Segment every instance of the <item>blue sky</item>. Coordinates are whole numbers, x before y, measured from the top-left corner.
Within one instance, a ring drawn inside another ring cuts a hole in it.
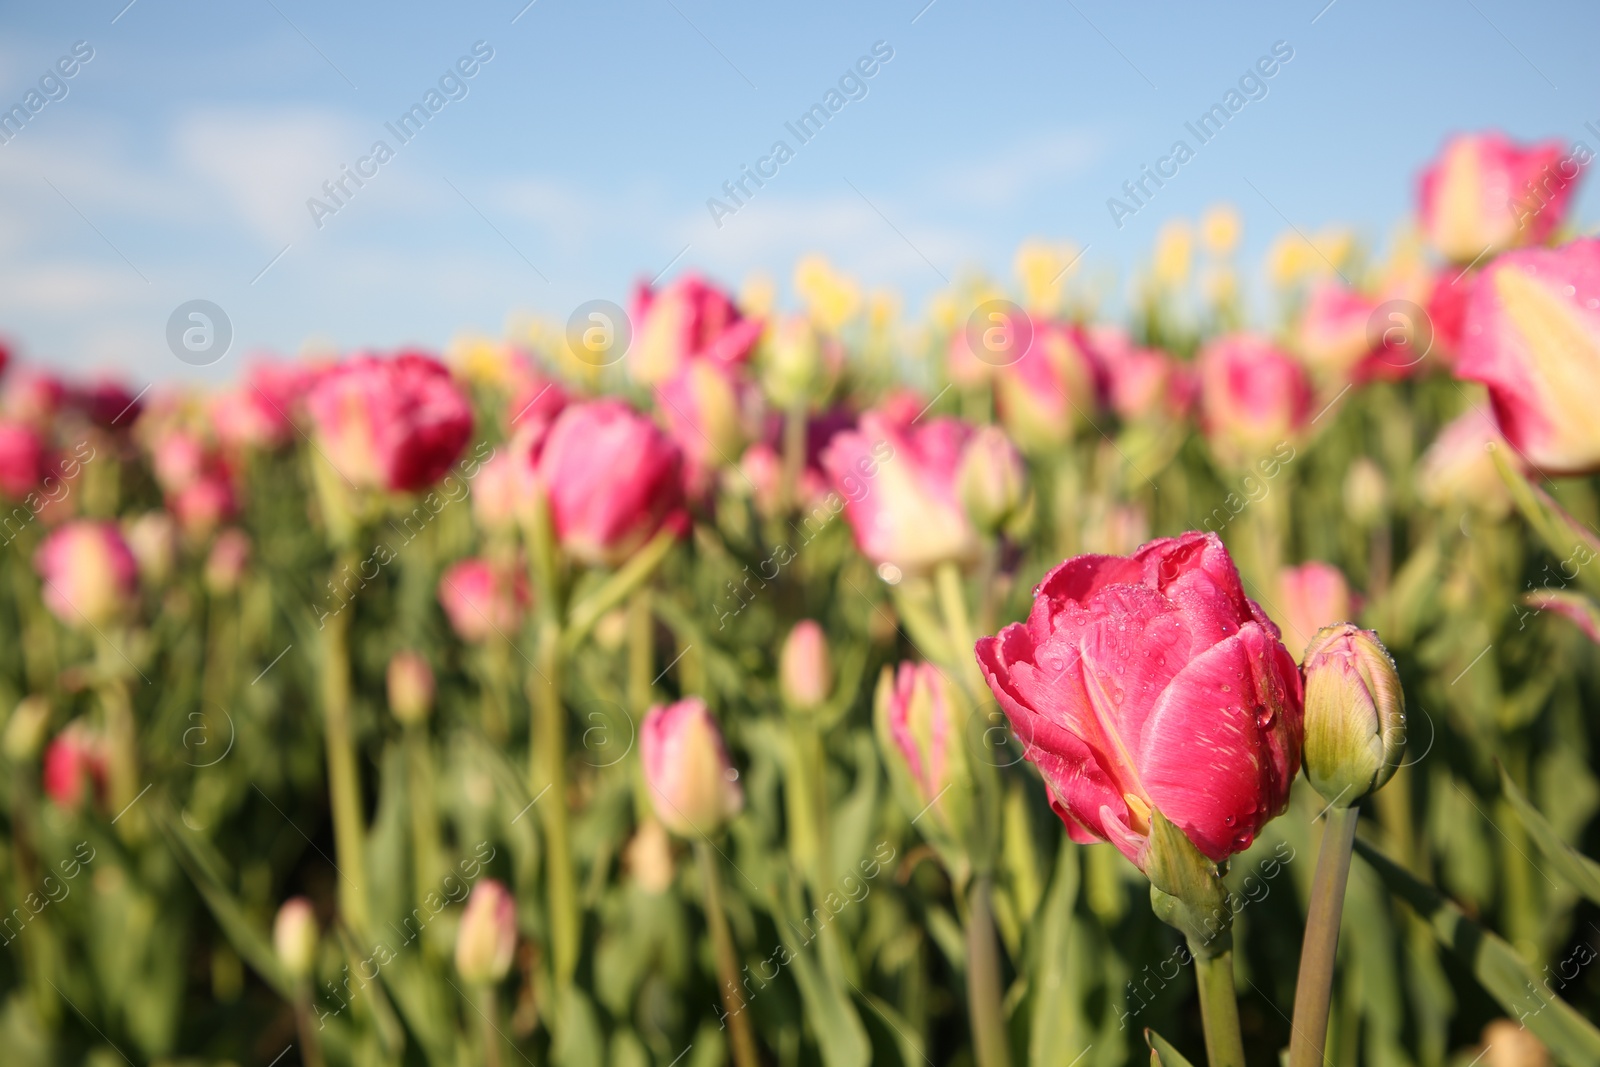
[[[868,285],[897,288],[913,313],[945,282],[979,269],[1006,275],[1018,241],[1035,235],[1089,246],[1082,270],[1124,270],[1146,255],[1161,220],[1229,200],[1246,219],[1246,257],[1257,257],[1288,219],[1305,231],[1343,221],[1380,243],[1409,210],[1416,174],[1450,131],[1498,126],[1521,138],[1593,139],[1582,125],[1600,119],[1600,71],[1590,57],[1600,10],[1580,3],[1479,0],[1401,5],[1360,0],[1192,5],[1079,0],[999,6],[956,0],[878,0],[738,5],[682,0],[578,4],[568,0],[313,4],[305,0],[100,0],[17,6],[0,15],[0,109],[10,109],[80,40],[95,54],[0,152],[0,329],[29,361],[74,369],[115,368],[131,379],[226,378],[251,350],[295,351],[309,340],[340,346],[442,345],[460,330],[498,332],[514,310],[560,319],[594,297],[622,301],[637,278],[698,268],[732,284],[756,270],[786,281],[799,254],[820,251]],[[1255,99],[1119,231],[1105,204],[1280,40],[1295,52]],[[234,349],[217,365],[197,370],[175,360],[164,343],[167,317],[178,304],[198,297],[218,303],[233,321]],[[806,145],[785,130],[879,42],[894,54]],[[482,41],[494,53],[407,144],[386,129]],[[744,206],[716,226],[705,202],[783,138],[796,152]],[[306,204],[383,139],[395,154],[317,226]],[[1585,188],[1577,212],[1593,222],[1595,192]]]

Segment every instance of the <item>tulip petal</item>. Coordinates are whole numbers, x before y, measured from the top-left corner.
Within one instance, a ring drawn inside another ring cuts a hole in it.
[[[1210,858],[1219,861],[1247,847],[1260,826],[1282,809],[1299,762],[1296,739],[1300,726],[1299,678],[1286,650],[1259,624],[1252,622],[1192,660],[1163,693],[1146,726],[1138,758],[1144,783],[1155,806]]]

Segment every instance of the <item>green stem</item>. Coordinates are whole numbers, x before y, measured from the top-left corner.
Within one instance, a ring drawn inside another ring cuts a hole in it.
[[[301,1058],[306,1067],[324,1067],[325,1062],[316,1029],[312,1024],[312,1010],[308,991],[302,989],[297,993],[294,1003],[294,1013],[301,1049]]]
[[[935,572],[936,590],[950,647],[949,651],[954,666],[959,670],[973,697],[977,697],[984,692],[985,684],[977,663],[974,649],[975,643],[959,566],[950,560],[939,564]]]
[[[539,626],[539,644],[527,681],[534,720],[531,727],[530,764],[530,788],[539,805],[546,836],[547,897],[553,967],[558,989],[564,990],[575,975],[579,935],[579,918],[569,831],[566,778],[566,712],[561,697],[563,659],[561,630],[548,620]]]
[[[418,723],[406,726],[403,742],[407,761],[408,783],[408,804],[410,811],[413,842],[414,896],[420,905],[439,883],[441,876],[439,820],[434,795],[435,778],[431,751],[426,729]]]
[[[1359,810],[1337,805],[1329,809],[1315,872],[1296,987],[1289,1059],[1290,1067],[1322,1067],[1329,1023],[1330,1003],[1342,912]]]
[[[502,1060],[501,1052],[502,1036],[495,1020],[497,1013],[497,1001],[494,986],[486,984],[475,991],[479,1006],[479,1012],[482,1023],[485,1067],[500,1067]]]
[[[627,627],[628,683],[627,696],[630,712],[642,717],[652,703],[652,689],[654,678],[654,619],[649,589],[640,589],[634,593],[628,604]]]
[[[812,891],[822,894],[830,884],[828,872],[824,869],[827,855],[826,806],[822,799],[824,767],[822,740],[814,717],[809,713],[791,713],[788,717],[788,756],[785,779],[785,798],[790,855],[796,867],[807,874]]]
[[[783,433],[778,510],[779,515],[786,515],[800,506],[799,485],[805,467],[806,451],[807,407],[803,400],[786,410]]]
[[[979,1067],[1008,1067],[1011,1063],[1007,1030],[1001,992],[1000,960],[993,915],[989,875],[980,875],[974,879],[968,900],[966,932],[968,1006],[976,1060]]]
[[[572,606],[562,639],[565,649],[572,650],[580,645],[601,617],[624,600],[653,574],[678,538],[674,531],[663,529],[642,547],[597,590]]]
[[[759,1067],[760,1058],[739,980],[739,967],[734,944],[721,899],[721,881],[716,862],[716,856],[709,841],[702,837],[694,843],[703,885],[705,912],[716,961],[721,998],[726,1011],[733,1060],[736,1067]]]
[[[1206,956],[1204,945],[1198,950],[1191,939],[1190,947],[1195,963],[1207,1054],[1210,1067],[1244,1067],[1245,1061],[1233,975],[1233,954],[1231,949],[1214,956]]]
[[[321,681],[329,787],[336,855],[340,870],[339,886],[340,908],[344,920],[359,939],[366,935],[369,923],[365,865],[364,826],[361,808],[359,774],[351,718],[351,687],[347,640],[349,616],[342,610],[327,617],[322,634]],[[336,564],[335,575],[345,566],[354,566],[352,560],[342,557]]]

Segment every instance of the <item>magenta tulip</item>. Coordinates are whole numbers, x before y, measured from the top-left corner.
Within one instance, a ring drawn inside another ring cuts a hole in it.
[[[1080,427],[1094,422],[1104,390],[1103,373],[1086,335],[1077,327],[1060,323],[1036,322],[1031,346],[1017,360],[998,366],[995,372],[995,401],[1000,420],[1012,440],[1029,455],[1050,453],[1070,441]]]
[[[1203,348],[1198,357],[1202,426],[1219,459],[1234,465],[1248,465],[1272,452],[1277,445],[1292,438],[1302,429],[1310,413],[1312,393],[1303,366],[1264,338],[1236,333],[1213,341]]]
[[[651,421],[619,400],[607,399],[568,406],[555,421],[537,454],[537,479],[547,496],[552,527],[563,549],[575,559],[592,564],[614,565],[623,561],[665,526],[684,526],[682,456],[678,446]]]
[[[0,425],[0,497],[20,500],[40,484],[46,469],[46,443],[40,432],[30,425],[19,421],[2,421]]]
[[[1483,271],[1473,289],[1461,351],[1455,367],[1457,376],[1487,385],[1494,414],[1505,439],[1532,465],[1550,473],[1583,473],[1600,469],[1600,421],[1595,418],[1595,398],[1600,395],[1600,239],[1581,239],[1555,250],[1531,249],[1503,255]]]
[[[1075,842],[1108,840],[1144,870],[1152,810],[1180,828],[1204,854],[1217,862],[1248,847],[1265,823],[1283,810],[1301,758],[1303,697],[1300,676],[1272,621],[1243,591],[1235,566],[1217,535],[1196,533],[1150,542],[1130,557],[1080,556],[1058,566],[1038,585],[1029,618],[977,643],[977,657],[994,694],[1050,789],[1053,805]]]
[[[338,472],[351,483],[362,488],[414,491],[424,489],[439,480],[457,460],[471,433],[474,420],[469,403],[444,366],[426,355],[406,352],[389,361],[360,355],[327,371],[306,398],[322,451]]]

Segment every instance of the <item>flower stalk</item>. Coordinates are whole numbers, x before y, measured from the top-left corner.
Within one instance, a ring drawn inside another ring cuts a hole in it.
[[[1343,907],[1358,817],[1357,808],[1334,805],[1328,810],[1312,890],[1297,981],[1289,1058],[1290,1067],[1319,1067],[1323,1062],[1328,1028],[1333,978]]]
[[[695,841],[695,850],[701,876],[707,924],[712,940],[722,1001],[726,1012],[733,1061],[737,1067],[759,1067],[760,1060],[753,1030],[745,1012],[746,1006],[739,980],[739,965],[730,929],[723,909],[721,881],[713,848],[709,840],[703,836]]]

